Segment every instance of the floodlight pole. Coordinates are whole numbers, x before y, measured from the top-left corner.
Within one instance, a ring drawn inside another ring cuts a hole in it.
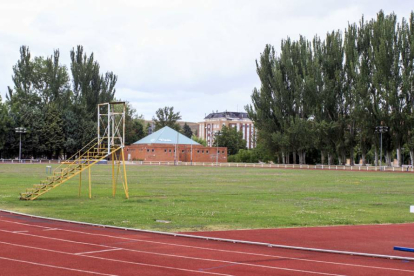
[[[15,128],[15,132],[20,134],[19,150],[19,162],[21,162],[21,153],[22,143],[21,141],[22,133],[26,133],[27,131],[27,129],[23,127],[17,127],[19,128]]]
[[[381,138],[380,145],[380,169],[382,166],[382,131],[380,134]]]
[[[19,162],[21,162],[21,139],[22,133],[21,132],[19,133],[20,135],[19,150]]]
[[[377,126],[375,131],[380,133],[380,170],[382,170],[382,135],[383,133],[388,131],[388,127],[386,126]]]

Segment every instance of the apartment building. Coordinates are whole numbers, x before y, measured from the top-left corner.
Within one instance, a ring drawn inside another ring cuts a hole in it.
[[[205,120],[199,123],[199,127],[198,136],[203,139],[207,141],[207,146],[211,146],[213,145],[216,133],[221,130],[223,126],[231,127],[235,128],[243,134],[243,139],[246,140],[246,144],[247,148],[251,149],[256,146],[256,131],[253,122],[248,118],[248,114],[245,112],[227,112],[221,112],[211,113],[203,119]]]

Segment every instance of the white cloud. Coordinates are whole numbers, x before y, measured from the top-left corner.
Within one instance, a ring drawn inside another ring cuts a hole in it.
[[[159,107],[172,106],[181,113],[184,120],[199,121],[212,110],[242,110],[244,105],[249,104],[251,92],[259,83],[255,70],[255,61],[263,50],[266,43],[274,45],[279,50],[280,40],[289,36],[296,40],[301,33],[310,39],[316,34],[324,36],[326,32],[336,29],[344,30],[348,22],[358,22],[362,14],[371,19],[382,8],[387,13],[395,11],[399,17],[408,17],[412,7],[411,1],[335,1],[331,0],[317,1],[294,0],[286,1],[139,1],[24,1],[0,1],[0,42],[0,93],[4,95],[8,85],[12,86],[12,67],[19,58],[19,46],[28,44],[33,55],[51,55],[54,49],[60,48],[62,62],[69,66],[69,50],[78,45],[83,45],[88,54],[93,52],[103,71],[114,71],[118,76],[117,97],[131,102],[139,113],[150,119]]]

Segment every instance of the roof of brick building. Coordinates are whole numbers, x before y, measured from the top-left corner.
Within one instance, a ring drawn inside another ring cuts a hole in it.
[[[200,145],[200,144],[189,138],[185,136],[173,129],[167,126],[149,135],[134,143],[135,144],[173,144],[196,145]]]

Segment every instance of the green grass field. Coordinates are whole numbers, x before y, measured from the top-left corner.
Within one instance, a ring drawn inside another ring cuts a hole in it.
[[[292,170],[251,168],[146,166],[127,166],[130,197],[127,201],[123,194],[122,185],[118,186],[117,195],[113,199],[111,188],[111,167],[106,165],[95,166],[92,170],[92,199],[88,198],[86,173],[84,173],[82,195],[78,198],[78,178],[70,181],[31,202],[19,200],[19,193],[32,186],[45,176],[45,165],[16,165],[0,164],[0,208],[44,216],[95,223],[167,231],[189,231],[307,226],[414,222],[414,214],[409,214],[409,206],[414,203],[414,174]],[[166,220],[172,223],[160,223],[155,220]]]

